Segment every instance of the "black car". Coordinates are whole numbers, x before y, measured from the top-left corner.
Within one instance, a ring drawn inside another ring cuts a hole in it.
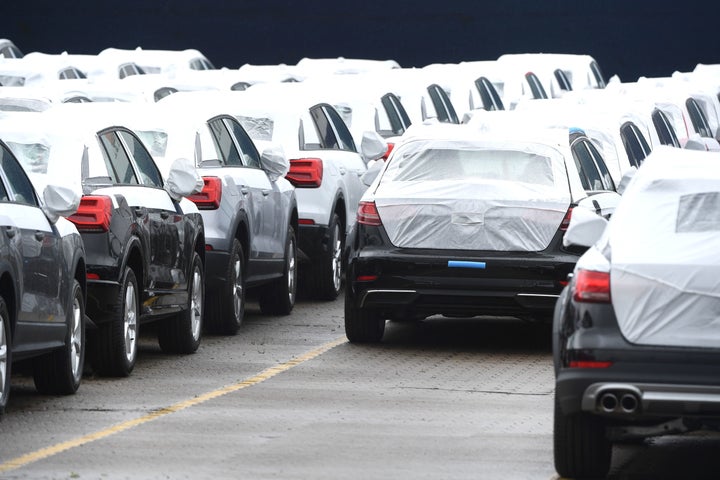
[[[350,249],[346,279],[345,326],[347,336],[352,342],[377,341],[382,338],[386,320],[422,319],[432,315],[461,316],[492,315],[515,316],[536,320],[550,320],[556,300],[581,252],[561,246],[562,234],[574,208],[594,201],[583,189],[567,139],[567,131],[540,134],[511,132],[486,134],[470,127],[436,125],[412,128],[396,146],[379,178],[371,185],[359,204],[357,222],[349,242]]]
[[[658,146],[635,174],[608,225],[597,216],[573,215],[563,243],[592,247],[579,259],[571,281],[556,304],[553,326],[553,355],[556,378],[554,418],[554,456],[556,471],[563,477],[604,477],[610,468],[613,443],[702,430],[720,430],[720,335],[718,331],[720,304],[719,262],[717,252],[720,239],[720,154],[690,151]]]
[[[165,179],[140,139],[129,129],[113,124],[112,111],[101,104],[85,104],[66,104],[39,114],[22,114],[33,118],[33,131],[17,132],[16,150],[23,151],[23,142],[33,142],[31,134],[43,139],[49,145],[44,176],[82,185],[83,195],[77,212],[69,218],[81,234],[87,256],[87,313],[97,327],[88,331],[88,358],[95,371],[103,375],[126,376],[133,370],[137,358],[139,329],[143,323],[158,320],[158,339],[163,352],[192,353],[199,347],[203,320],[205,243],[203,221],[195,205],[184,197],[201,188],[202,182],[191,160],[175,164]],[[16,119],[17,124],[31,121]]]
[[[49,185],[44,189],[42,202],[23,168],[6,144],[0,141],[0,413],[6,408],[10,391],[12,366],[22,361],[32,373],[36,387],[41,393],[66,394],[75,393],[81,381],[85,348],[85,309],[86,283],[85,254],[81,238],[74,226],[60,215],[69,215],[76,209],[79,201],[79,193],[65,187]]]

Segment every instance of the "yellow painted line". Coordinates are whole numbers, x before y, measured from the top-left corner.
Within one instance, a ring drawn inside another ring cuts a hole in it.
[[[0,464],[0,473],[7,472],[85,444],[102,439],[165,416],[205,402],[224,395],[255,385],[305,362],[310,360],[347,341],[346,337],[343,336],[291,360],[271,367],[248,379],[198,396],[151,412],[141,417],[123,422],[108,428],[26,454]]]

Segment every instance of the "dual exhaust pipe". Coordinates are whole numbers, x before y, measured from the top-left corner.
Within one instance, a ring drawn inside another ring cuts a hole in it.
[[[601,394],[598,398],[598,402],[597,404],[598,410],[604,413],[610,413],[633,414],[638,412],[640,407],[640,400],[636,392],[628,390],[629,391],[608,391]]]

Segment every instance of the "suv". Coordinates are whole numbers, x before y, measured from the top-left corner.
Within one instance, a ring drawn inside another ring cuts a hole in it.
[[[12,362],[32,358],[31,367],[36,387],[41,393],[72,394],[78,389],[82,376],[85,347],[85,309],[86,287],[85,254],[81,238],[74,226],[60,216],[72,214],[79,204],[79,193],[65,187],[49,185],[44,189],[42,203],[22,166],[7,144],[0,142],[0,309],[0,414],[4,410],[9,398]]]
[[[137,358],[138,334],[141,324],[158,319],[158,338],[161,348],[166,352],[191,353],[199,347],[203,316],[205,243],[202,217],[193,203],[183,197],[199,189],[201,180],[192,164],[177,162],[165,179],[139,138],[130,130],[117,124],[101,104],[65,104],[42,113],[15,114],[33,118],[25,122],[33,125],[32,131],[18,119],[12,119],[22,143],[43,143],[47,146],[46,177],[60,179],[65,184],[81,184],[83,195],[77,212],[69,218],[80,232],[87,253],[88,313],[97,327],[89,335],[89,358],[94,369],[102,374],[127,377],[133,369]]]

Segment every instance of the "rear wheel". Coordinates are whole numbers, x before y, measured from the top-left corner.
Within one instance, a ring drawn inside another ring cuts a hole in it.
[[[604,478],[608,473],[611,461],[612,445],[606,437],[604,424],[601,418],[584,412],[580,412],[568,415],[563,414],[556,398],[554,413],[554,455],[555,469],[560,476],[574,478]]]
[[[259,296],[259,305],[262,312],[266,314],[287,315],[291,313],[295,303],[297,288],[297,249],[295,233],[293,227],[288,227],[285,249],[285,266],[282,278],[276,280],[266,286],[262,287]]]
[[[37,390],[42,393],[67,395],[75,393],[79,387],[83,371],[85,351],[85,304],[81,284],[75,279],[73,285],[72,305],[68,313],[67,332],[64,346],[46,355],[36,358],[34,362],[34,380]]]
[[[97,331],[96,341],[90,344],[93,368],[102,375],[117,376],[128,376],[132,371],[135,365],[137,357],[139,321],[139,291],[136,277],[132,269],[127,267],[123,275],[120,290],[118,294],[116,311],[108,323],[100,325]]]
[[[188,279],[188,306],[175,317],[164,321],[160,325],[158,331],[158,338],[161,349],[165,352],[187,354],[195,352],[199,347],[201,339],[202,326],[204,307],[204,271],[202,262],[198,254],[194,252],[191,273]]]
[[[238,239],[234,239],[231,248],[225,276],[227,282],[214,292],[209,292],[208,299],[208,313],[207,330],[212,333],[228,335],[235,335],[243,321],[245,308],[244,257],[242,246]]]
[[[322,300],[334,300],[339,294],[341,286],[342,272],[342,256],[344,240],[344,231],[342,223],[338,214],[334,213],[328,226],[328,238],[326,251],[322,253],[318,259],[318,263],[313,266],[309,279],[311,286],[311,295]]]
[[[10,380],[11,372],[11,359],[10,318],[9,313],[4,299],[0,296],[0,414],[3,413],[8,401],[11,384]]]
[[[346,288],[344,311],[345,315],[344,321],[346,335],[349,341],[353,343],[372,343],[380,341],[384,335],[385,325],[385,320],[379,317],[377,313],[355,307],[348,291],[350,287]]]

